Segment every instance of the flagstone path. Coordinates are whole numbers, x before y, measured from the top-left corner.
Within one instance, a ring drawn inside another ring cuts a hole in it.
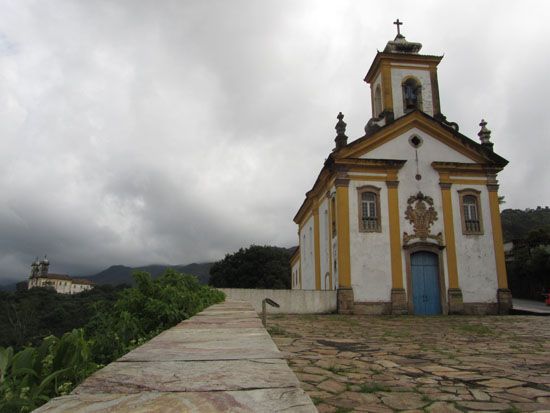
[[[285,353],[290,366],[296,374],[303,388],[313,400],[319,412],[376,412],[381,413],[398,411],[439,413],[504,411],[509,413],[522,412],[550,412],[550,317],[524,316],[493,316],[389,317],[324,315],[275,315],[269,318],[268,330],[281,351]]]

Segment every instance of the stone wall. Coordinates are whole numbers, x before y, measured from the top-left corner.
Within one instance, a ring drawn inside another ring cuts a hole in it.
[[[281,308],[276,308],[268,306],[267,313],[305,314],[328,313],[336,312],[337,308],[336,291],[334,290],[323,291],[317,290],[282,290],[260,289],[231,289],[221,288],[220,290],[224,292],[228,300],[240,300],[249,302],[259,314],[262,310],[262,299],[269,298],[279,304]]]

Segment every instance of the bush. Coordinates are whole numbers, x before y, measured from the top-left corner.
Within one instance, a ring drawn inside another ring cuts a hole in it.
[[[75,329],[63,335],[61,339],[51,336],[45,337],[39,347],[27,347],[15,354],[12,347],[0,347],[0,413],[9,412],[29,412],[53,397],[69,393],[73,388],[103,364],[109,363],[164,330],[216,303],[224,300],[224,294],[207,286],[200,285],[194,276],[184,275],[169,269],[160,277],[153,281],[148,273],[140,272],[135,274],[136,287],[123,290],[114,305],[108,301],[97,302],[94,308],[95,314],[83,329]]]
[[[227,254],[225,258],[215,263],[211,268],[210,272],[211,276],[209,282],[213,286],[221,288],[255,288],[278,289],[286,289],[290,288],[291,275],[289,250],[277,247],[253,245],[246,249],[241,249],[233,254]]]

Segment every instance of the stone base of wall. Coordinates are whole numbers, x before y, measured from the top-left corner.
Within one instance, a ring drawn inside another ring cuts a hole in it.
[[[391,314],[392,304],[391,302],[354,302],[354,314],[361,315],[387,315]]]
[[[339,288],[337,291],[337,312],[340,314],[353,314],[354,306],[354,296],[352,288]]]
[[[391,291],[391,314],[396,315],[401,315],[408,314],[408,310],[407,295],[405,289],[397,288],[393,288]]]
[[[464,314],[464,306],[463,297],[461,289],[454,288],[448,290],[448,314]]]
[[[498,289],[497,292],[498,310],[498,314],[509,314],[511,310],[513,305],[512,300],[512,295],[510,290],[508,289]]]
[[[472,315],[491,315],[498,314],[498,303],[463,303],[463,314]]]

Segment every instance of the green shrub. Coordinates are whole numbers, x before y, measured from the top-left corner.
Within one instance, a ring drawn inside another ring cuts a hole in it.
[[[107,301],[98,302],[94,307],[95,313],[83,329],[75,329],[65,334],[59,339],[54,336],[45,337],[38,347],[27,347],[16,353],[12,347],[0,347],[0,413],[17,412],[29,412],[54,397],[68,393],[85,378],[103,365],[116,359],[166,329],[216,303],[224,300],[225,296],[222,292],[199,284],[195,277],[178,273],[170,269],[153,282],[149,274],[143,272],[135,273],[136,287],[121,291],[118,299],[114,305]]]

